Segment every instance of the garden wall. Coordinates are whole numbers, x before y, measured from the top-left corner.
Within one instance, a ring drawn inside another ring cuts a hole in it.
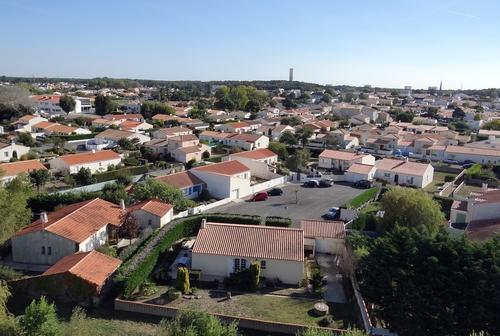
[[[281,176],[279,177],[271,180],[258,184],[251,186],[251,193],[255,193],[286,183],[286,178],[285,176]]]
[[[246,318],[217,314],[210,314],[217,317],[225,323],[237,322],[239,328],[250,329],[270,333],[279,333],[293,335],[309,327],[302,325],[285,323]],[[164,317],[170,318],[174,318],[178,312],[178,308],[156,305],[119,299],[115,299],[114,305],[114,309],[120,311],[124,311]],[[332,332],[338,335],[346,331],[342,329],[325,328],[317,327],[320,329]]]

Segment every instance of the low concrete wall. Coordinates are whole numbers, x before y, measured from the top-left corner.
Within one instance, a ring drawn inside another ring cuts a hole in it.
[[[273,187],[286,183],[286,178],[285,176],[281,176],[279,177],[271,180],[258,184],[251,186],[251,193],[256,193]]]
[[[219,314],[210,314],[217,317],[225,323],[237,322],[239,328],[250,329],[264,332],[275,333],[279,333],[293,335],[307,328],[308,326],[296,324],[274,322],[262,320],[238,317]],[[170,318],[174,318],[179,310],[176,308],[138,302],[129,301],[120,299],[115,299],[114,305],[114,309],[120,311],[125,311]],[[318,328],[320,329],[334,333],[334,335],[339,335],[346,331],[342,329],[324,328]]]

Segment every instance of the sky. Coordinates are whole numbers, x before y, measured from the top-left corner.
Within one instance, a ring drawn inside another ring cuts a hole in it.
[[[417,89],[438,86],[442,79],[444,89],[500,88],[500,0],[414,0],[364,0],[279,0],[89,0],[83,1],[31,0],[0,0],[0,75],[19,76],[92,78],[101,77],[177,80],[263,80],[288,79],[288,68],[294,67],[294,80],[335,85],[367,85],[396,88],[410,85]]]

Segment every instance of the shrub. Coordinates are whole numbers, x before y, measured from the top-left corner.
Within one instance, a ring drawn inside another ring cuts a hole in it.
[[[333,326],[335,322],[331,316],[326,316],[317,323],[322,327],[329,327]]]
[[[292,222],[291,218],[288,218],[276,216],[267,216],[265,220],[265,225],[267,226],[280,227],[290,227],[292,226]]]
[[[157,292],[157,288],[155,284],[152,282],[148,280],[145,280],[139,287],[139,293],[144,296],[149,296],[154,294]]]
[[[166,296],[169,301],[173,301],[179,298],[180,296],[180,292],[172,288],[171,288],[167,290],[166,295]]]
[[[232,288],[242,290],[251,290],[253,281],[252,280],[252,274],[250,269],[244,269],[237,272],[231,273],[228,277],[224,278],[224,287],[228,288]]]
[[[184,294],[186,294],[190,292],[189,272],[187,268],[185,267],[179,267],[177,271],[177,284],[176,288]]]
[[[353,198],[349,201],[342,207],[346,208],[357,208],[370,201],[374,199],[377,193],[378,189],[379,188],[375,187],[366,190],[362,193]]]
[[[259,284],[260,274],[260,263],[257,261],[253,261],[255,262],[252,262],[249,269],[251,278],[251,288],[252,290],[256,290]]]
[[[103,182],[117,179],[125,175],[130,175],[130,176],[143,174],[149,171],[150,164],[138,166],[128,167],[100,173],[94,175],[95,182]]]
[[[227,214],[215,213],[204,216],[208,221],[213,222],[217,222],[237,224],[260,225],[261,223],[261,217],[257,215],[239,215]]]
[[[7,281],[19,279],[23,277],[23,274],[19,272],[18,272],[11,268],[6,266],[0,266],[0,281]]]

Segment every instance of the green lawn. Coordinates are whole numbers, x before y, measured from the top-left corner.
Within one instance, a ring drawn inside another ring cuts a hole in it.
[[[434,172],[433,179],[433,181],[423,189],[426,191],[432,193],[436,192],[438,187],[443,186],[445,183],[446,176],[449,176],[448,180],[449,179],[454,179],[457,175],[452,173],[438,172]]]
[[[373,187],[364,191],[364,192],[358,195],[347,202],[344,206],[348,208],[357,208],[369,201],[374,199],[374,198],[377,193],[378,189],[377,187]]]
[[[457,194],[458,195],[466,197],[470,195],[471,192],[478,192],[478,193],[482,191],[482,187],[473,185],[463,185],[463,186],[459,191]]]
[[[148,336],[157,335],[157,325],[152,323],[139,322],[123,320],[96,318],[88,317],[80,326],[80,330],[84,329],[84,330],[91,331],[91,335],[96,336],[122,335],[133,336]],[[62,323],[63,330],[68,326],[68,322]],[[82,330],[82,334],[86,334]]]

